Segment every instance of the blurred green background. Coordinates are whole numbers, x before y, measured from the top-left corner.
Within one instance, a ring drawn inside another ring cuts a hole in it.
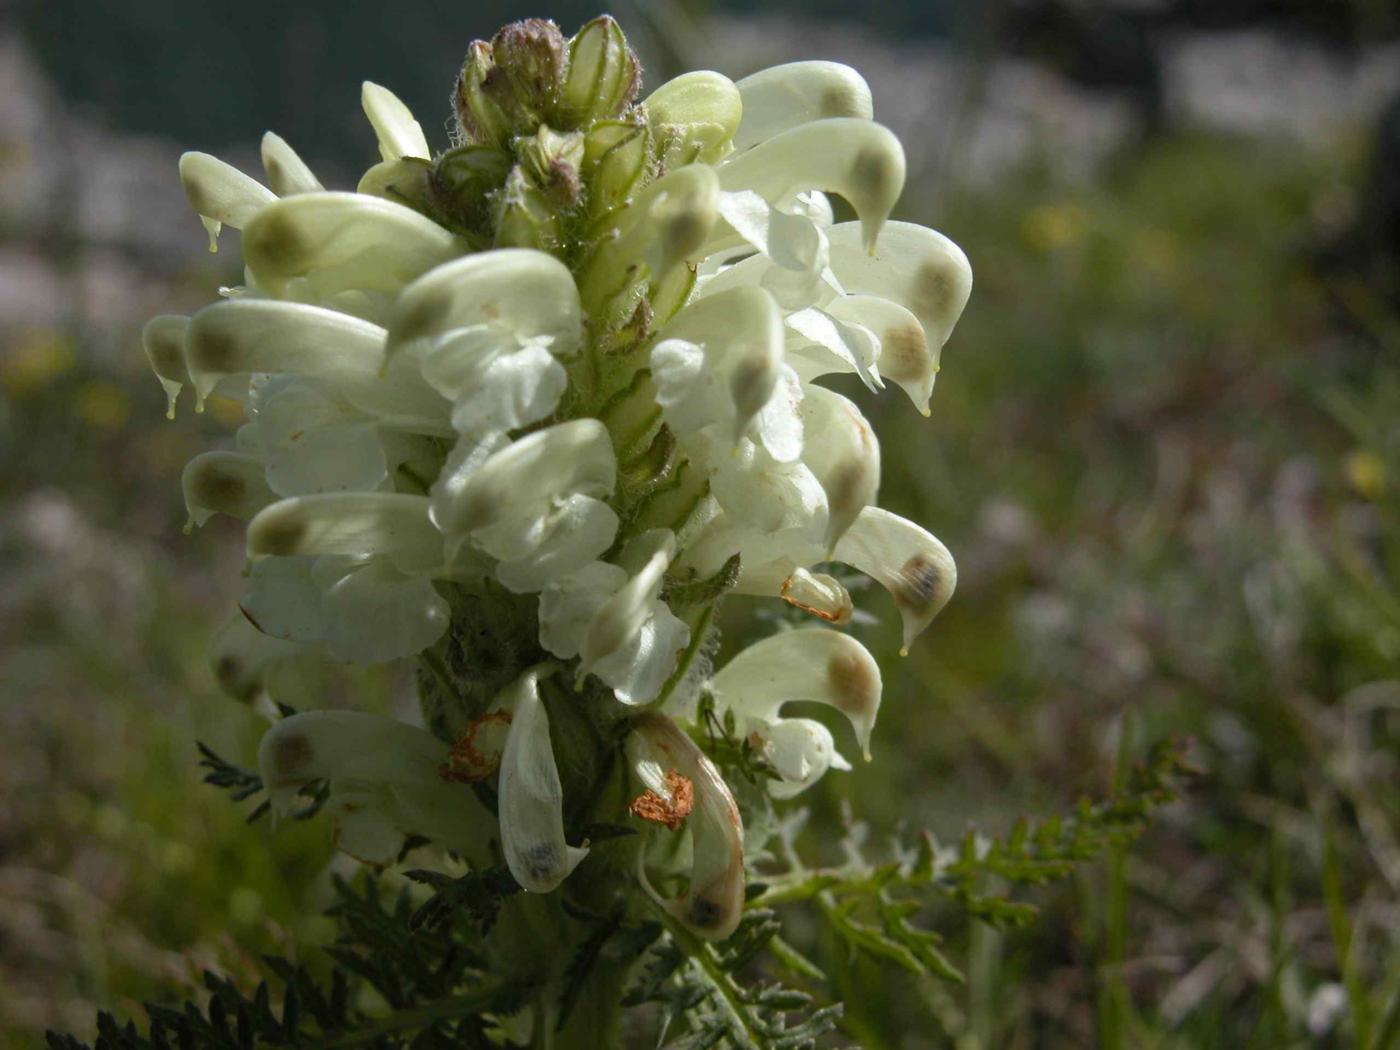
[[[1136,848],[1036,894],[1044,915],[1028,930],[1003,936],[936,909],[929,915],[970,977],[961,987],[829,959],[847,1008],[846,1041],[869,1047],[1389,1047],[1400,1033],[1400,223],[1400,15],[1382,0],[1071,3],[636,3],[613,8],[642,53],[648,84],[705,65],[735,76],[796,57],[847,60],[871,79],[877,111],[904,139],[913,170],[899,216],[939,227],[968,251],[977,282],[925,421],[898,395],[864,401],[886,450],[882,503],[940,534],[960,562],[959,593],[907,660],[896,657],[896,616],[881,592],[857,595],[876,618],[856,629],[885,661],[887,692],[872,762],[813,791],[814,847],[831,846],[845,801],[877,838],[903,825],[955,840],[971,822],[993,834],[1109,791],[1120,733],[1137,749],[1169,733],[1191,737],[1201,775]],[[375,153],[357,91],[366,76],[401,93],[442,147],[447,95],[466,44],[514,16],[551,15],[569,32],[597,11],[584,3],[342,3],[41,0],[0,5],[0,1047],[37,1045],[46,1025],[90,1033],[95,1005],[135,1014],[141,999],[189,994],[207,965],[247,978],[260,951],[307,952],[320,935],[331,857],[323,826],[244,827],[240,809],[200,782],[193,739],[250,762],[261,720],[219,695],[203,659],[206,639],[239,588],[239,529],[220,520],[187,537],[177,478],[185,460],[228,436],[235,420],[217,410],[169,424],[138,344],[139,325],[154,312],[191,311],[237,277],[232,250],[212,257],[175,177],[181,149],[208,149],[253,170],[257,138],[269,126],[288,138],[333,186],[349,186]],[[326,697],[409,712],[408,677],[393,668],[325,681]],[[793,915],[795,940],[819,938]]]

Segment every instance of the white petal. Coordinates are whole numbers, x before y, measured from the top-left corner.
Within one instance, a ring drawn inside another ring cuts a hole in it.
[[[240,603],[240,609],[257,630],[273,638],[304,644],[316,644],[324,639],[326,632],[326,617],[323,607],[323,591],[312,575],[313,559],[308,557],[278,557],[263,559],[253,564],[248,574],[250,587]]]
[[[461,434],[477,434],[518,429],[546,418],[555,410],[568,382],[566,371],[549,350],[538,344],[531,344],[512,352],[483,355],[459,363],[456,372],[463,391],[456,396],[451,418],[454,429]]]
[[[424,730],[390,718],[350,711],[307,711],[282,720],[266,733],[259,747],[258,765],[275,805],[284,812],[296,807],[299,788],[320,778],[329,782],[330,795],[326,809],[337,826],[337,844],[367,863],[384,864],[394,860],[408,835],[423,835],[462,855],[473,867],[489,863],[489,844],[495,832],[494,822],[467,786],[444,781],[438,771],[447,758],[448,746]]]
[[[382,488],[389,474],[389,463],[376,425],[366,421],[347,404],[330,395],[321,383],[294,376],[269,376],[254,383],[255,424],[258,440],[258,453],[266,467],[266,482],[279,497],[346,491],[371,492]]]
[[[239,453],[215,451],[199,455],[188,463],[182,474],[182,487],[191,526],[202,526],[215,512],[246,520],[277,498],[265,481],[263,464],[258,458]]]
[[[904,152],[896,136],[881,125],[855,118],[830,118],[796,126],[728,159],[719,169],[721,186],[725,191],[752,190],[775,206],[803,191],[818,190],[838,193],[850,203],[861,221],[866,249],[872,251],[879,233],[902,190],[905,176]]]
[[[797,345],[821,349],[834,366],[819,370],[808,370],[804,378],[811,378],[834,371],[854,371],[870,390],[879,389],[882,374],[873,370],[881,344],[868,327],[860,323],[858,318],[852,318],[853,323],[841,319],[842,315],[834,312],[808,308],[788,314],[784,325],[802,338]],[[916,329],[922,343],[922,330]],[[900,308],[883,303],[892,310]]]
[[[628,579],[627,571],[616,565],[595,560],[570,575],[554,580],[542,589],[539,602],[540,642],[550,653],[562,658],[571,658],[581,651],[592,620],[608,599],[625,585]]]
[[[615,594],[602,607],[591,623],[581,650],[581,673],[588,672],[597,661],[621,649],[632,641],[645,622],[653,615],[653,604],[676,548],[674,536],[665,530],[655,530],[661,536],[654,549],[640,570]]]
[[[837,754],[831,732],[820,722],[804,718],[786,718],[754,728],[753,733],[762,743],[761,753],[782,779],[768,782],[769,794],[778,799],[792,798],[816,782],[833,766],[849,769],[849,765]]]
[[[616,461],[607,429],[595,419],[583,418],[537,430],[493,454],[457,488],[436,495],[433,506],[433,519],[444,532],[464,534],[525,515],[543,515],[552,501],[576,494],[607,498],[612,493],[616,476]]]
[[[742,117],[742,104],[737,86],[726,77],[713,71],[691,71],[663,84],[643,102],[653,128],[659,129],[664,139],[668,132],[682,137],[690,155],[677,158],[682,164],[694,160],[710,164],[725,153]]]
[[[662,360],[662,375],[652,375],[657,387],[657,402],[683,435],[695,420],[695,405],[703,406],[703,412],[736,442],[774,393],[782,365],[783,341],[781,313],[771,296],[759,288],[745,287],[708,297],[685,307],[661,333],[661,341],[680,340],[699,346],[704,354],[704,368],[679,369]]]
[[[878,664],[862,644],[849,636],[823,628],[804,628],[774,635],[744,649],[710,680],[709,689],[719,706],[767,723],[776,719],[783,704],[791,700],[808,700],[833,706],[848,718],[868,759],[870,737],[879,708],[882,686]]]
[[[663,408],[668,424],[676,434],[693,434],[718,421],[726,420],[732,412],[728,391],[706,369],[705,349],[700,345],[682,339],[668,338],[655,343],[650,355],[650,367],[658,404]]]
[[[383,161],[392,161],[407,157],[429,160],[431,155],[423,130],[406,105],[388,89],[366,80],[362,86],[361,101],[363,110],[374,128]]]
[[[752,429],[757,442],[777,463],[791,463],[799,458],[803,449],[804,428],[800,412],[800,403],[804,396],[803,386],[795,371],[785,364],[779,370],[773,394],[755,417]]]
[[[864,246],[860,227],[854,223],[840,223],[829,229],[832,268],[846,292],[891,300],[913,312],[925,329],[927,343],[935,358],[950,335],[970,295],[973,277],[966,256],[951,240],[932,230],[911,223],[892,222],[885,225],[872,256]]]
[[[206,153],[188,152],[181,156],[179,163],[180,179],[190,205],[200,217],[209,233],[211,253],[217,249],[217,237],[224,224],[243,230],[260,209],[277,199],[274,193],[234,167]]]
[[[209,648],[209,664],[222,690],[234,698],[246,702],[250,700],[263,688],[264,676],[272,665],[299,655],[305,650],[300,646],[265,634],[251,624],[241,610],[237,609],[214,631]]]
[[[439,515],[461,498],[462,490],[469,478],[493,455],[511,443],[508,435],[501,433],[476,435],[466,435],[459,438],[441,468],[429,492],[433,502],[432,513],[435,521],[439,520]]]
[[[695,804],[685,823],[691,838],[691,863],[688,889],[676,900],[657,899],[670,914],[697,935],[710,940],[723,940],[733,933],[742,917],[744,889],[743,825],[737,805],[718,770],[693,741],[667,717],[650,711],[637,717],[624,749],[634,769],[673,770],[692,782]],[[643,874],[643,885],[656,896]]]
[[[377,663],[414,655],[436,643],[450,624],[450,608],[427,578],[400,573],[388,559],[374,558],[353,569],[326,591],[323,605],[327,622],[324,644],[327,652],[335,658],[356,663]]]
[[[827,241],[820,228],[808,217],[788,213],[771,206],[757,193],[746,191],[720,194],[720,214],[750,245],[766,255],[780,268],[816,275],[827,265]]]
[[[505,705],[511,708],[512,720],[500,766],[499,813],[502,845],[510,872],[526,891],[541,893],[553,891],[589,853],[587,849],[568,846],[563,833],[562,791],[549,732],[549,718],[538,693],[537,672],[531,671],[509,687]]]
[[[680,655],[688,647],[690,632],[688,625],[673,614],[663,601],[652,600],[650,613],[628,643],[592,664],[591,672],[611,687],[620,702],[631,705],[647,703],[655,699],[677,668]]]
[[[282,500],[264,509],[250,523],[246,534],[249,556],[266,555],[342,554],[349,555],[388,554],[405,571],[429,571],[443,564],[443,541],[429,518],[429,498],[395,493],[368,493],[346,492],[300,496]]]
[[[262,372],[292,372],[332,378],[343,374],[376,375],[383,364],[385,329],[340,312],[310,305],[265,299],[244,298],[217,302],[199,311],[191,321],[187,341],[190,370],[200,390],[207,392],[221,376]]]
[[[744,78],[737,83],[742,102],[742,120],[734,137],[735,149],[744,150],[798,125],[823,118],[840,117],[871,119],[873,108],[869,86],[854,69],[838,63],[822,61],[802,61],[767,68]]]
[[[421,340],[430,340],[466,328],[489,324],[515,337],[521,343],[546,340],[551,352],[563,359],[574,355],[583,343],[582,313],[573,276],[565,265],[544,252],[514,248],[475,253],[433,270],[406,287],[396,302],[388,327],[387,352],[393,354],[406,345]]]
[[[356,193],[329,192],[300,194],[267,204],[246,226],[243,241],[244,258],[258,286],[279,298],[292,290],[293,281],[313,295],[324,297],[349,290],[397,293],[417,277],[459,255],[466,248],[451,233],[411,209],[384,199]]]
[[[826,494],[819,479],[805,463],[776,463],[751,443],[744,442],[734,455],[716,457],[718,464],[711,477],[713,493],[725,511],[734,521],[765,535],[800,529],[818,543],[825,537],[829,518]]]
[[[311,170],[284,139],[270,131],[264,134],[261,144],[261,158],[270,188],[281,198],[302,193],[319,192],[325,189]]]
[[[620,523],[617,515],[606,503],[588,496],[575,494],[562,500],[528,532],[528,549],[500,562],[496,568],[497,580],[514,593],[539,592],[551,581],[580,570],[606,551],[612,544]],[[473,539],[479,548],[488,552],[503,549],[497,541],[506,539],[499,535],[508,525],[504,523],[475,533]]]
[[[805,435],[802,458],[826,492],[828,515],[826,539],[829,550],[857,518],[863,509],[875,501],[880,479],[879,445],[871,426],[853,402],[822,387],[810,386],[799,408]]]
[[[946,547],[930,533],[902,517],[873,506],[866,508],[837,545],[834,557],[879,581],[892,595],[903,619],[905,652],[916,636],[923,631],[952,596],[956,583],[956,566]]]

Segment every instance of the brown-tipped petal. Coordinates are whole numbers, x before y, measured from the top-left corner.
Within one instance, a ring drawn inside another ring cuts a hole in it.
[[[675,900],[658,900],[662,907],[689,930],[706,940],[723,940],[733,933],[742,917],[745,885],[742,821],[734,798],[715,765],[669,717],[649,711],[635,719],[625,746],[627,755],[641,784],[651,791],[664,784],[668,773],[673,771],[690,782],[693,794],[692,809],[685,821],[692,837],[692,862],[689,888]]]
[[[890,130],[870,121],[852,118],[831,118],[794,127],[728,160],[719,169],[722,188],[727,191],[752,190],[776,206],[804,191],[817,190],[837,193],[849,202],[860,218],[863,247],[873,253],[878,237],[903,188],[906,172],[903,148]]]
[[[956,565],[946,547],[934,536],[911,521],[877,507],[867,507],[837,545],[834,558],[874,578],[886,588],[894,599],[903,620],[903,646],[906,653],[910,644],[929,624],[952,596],[956,585]]]
[[[711,679],[708,688],[719,706],[768,723],[776,719],[787,701],[806,700],[833,706],[848,718],[868,759],[870,738],[881,701],[882,681],[878,664],[862,644],[849,636],[826,628],[806,628],[773,635],[743,650]]]

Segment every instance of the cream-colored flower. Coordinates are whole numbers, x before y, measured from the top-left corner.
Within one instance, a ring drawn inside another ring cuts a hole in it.
[[[245,282],[190,318],[162,316],[147,324],[143,346],[173,414],[182,390],[237,399],[248,417],[224,448],[193,459],[182,481],[191,526],[220,514],[247,522],[247,591],[219,638],[229,691],[250,698],[285,661],[317,653],[356,663],[426,656],[437,730],[511,719],[500,761],[472,768],[476,780],[498,776],[499,822],[484,814],[471,791],[438,775],[448,743],[422,730],[346,712],[309,712],[278,723],[266,737],[260,762],[279,806],[312,780],[326,780],[342,846],[376,864],[394,858],[407,835],[426,834],[479,864],[494,829],[510,872],[530,892],[555,890],[588,851],[565,842],[563,796],[575,768],[555,746],[540,686],[545,652],[560,662],[548,703],[574,702],[625,748],[647,797],[634,811],[662,816],[643,864],[689,884],[686,896],[658,898],[675,920],[708,938],[733,932],[743,904],[742,822],[718,769],[660,709],[688,711],[703,688],[775,774],[770,793],[789,798],[845,762],[821,721],[782,714],[788,700],[818,701],[843,713],[867,756],[881,693],[880,669],[862,644],[835,629],[852,621],[853,597],[826,563],[843,563],[880,581],[899,608],[906,648],[951,596],[956,572],[946,548],[919,526],[879,509],[880,443],[856,403],[821,384],[828,375],[853,374],[874,394],[894,383],[927,415],[940,355],[972,287],[966,257],[942,235],[890,217],[905,183],[905,155],[895,135],[875,121],[869,88],[853,69],[827,61],[786,64],[735,82],[709,70],[683,75],[638,100],[638,66],[615,21],[600,17],[567,41],[551,23],[531,19],[471,45],[454,96],[457,138],[439,152],[408,108],[387,89],[366,81],[360,99],[379,153],[353,192],[325,187],[287,142],[269,132],[261,142],[264,182],[200,152],[180,158],[180,179],[215,248],[223,226],[240,229]],[[785,601],[832,626],[784,632],[748,647],[710,674],[712,605],[725,589]],[[835,223],[829,193],[849,204],[856,221]]]

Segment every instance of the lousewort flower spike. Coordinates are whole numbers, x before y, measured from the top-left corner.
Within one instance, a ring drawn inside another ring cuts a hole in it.
[[[200,152],[183,156],[179,176],[216,249],[224,229],[240,230],[245,282],[190,318],[156,317],[144,330],[145,351],[174,411],[183,391],[239,401],[248,417],[225,449],[196,457],[182,478],[191,525],[221,514],[247,521],[246,593],[212,650],[220,681],[238,697],[281,692],[279,668],[321,654],[347,662],[417,659],[426,730],[360,713],[310,711],[278,721],[261,746],[260,767],[276,808],[319,783],[341,848],[372,865],[394,862],[406,844],[428,839],[479,869],[503,866],[523,890],[501,922],[535,923],[529,902],[572,895],[605,912],[639,883],[678,928],[711,940],[732,934],[744,907],[744,824],[724,774],[680,724],[717,718],[762,769],[769,796],[788,799],[846,762],[825,723],[782,713],[788,700],[833,706],[867,758],[881,697],[881,671],[867,649],[839,628],[853,616],[853,597],[825,565],[840,562],[876,579],[895,599],[906,648],[952,595],[956,571],[946,548],[919,526],[877,508],[881,446],[857,406],[819,381],[846,373],[874,392],[895,384],[926,415],[942,349],[970,293],[971,271],[959,248],[934,231],[888,219],[904,185],[905,159],[897,137],[873,120],[870,91],[855,70],[829,62],[795,62],[734,82],[712,71],[686,74],[641,97],[639,65],[613,19],[600,17],[566,40],[551,22],[521,21],[470,47],[453,96],[458,130],[449,149],[436,151],[411,113],[387,88],[366,82],[361,99],[381,154],[353,192],[326,188],[286,141],[269,132],[261,144],[266,185]],[[757,642],[714,671],[713,605],[727,591],[782,600],[812,616],[811,625]],[[626,826],[641,834],[590,843],[596,826]],[[856,219],[837,223],[827,193],[843,197]]]

